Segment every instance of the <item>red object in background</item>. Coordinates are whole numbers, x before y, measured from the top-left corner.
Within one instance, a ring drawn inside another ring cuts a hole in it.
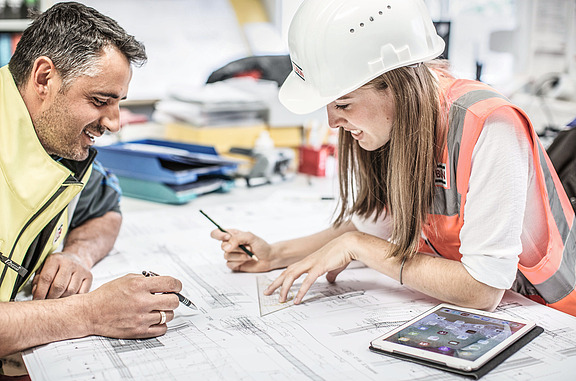
[[[315,148],[308,146],[301,146],[299,149],[299,163],[298,172],[301,173],[322,177],[326,176],[326,169],[327,157],[335,154],[335,147],[328,145],[324,145],[319,148]]]
[[[19,41],[20,41],[22,34],[23,33],[13,33],[11,37],[11,53],[14,54],[14,52]]]
[[[244,77],[252,78],[256,80],[261,79],[262,77],[262,72],[259,70],[247,70],[249,71],[245,71],[237,73],[234,76],[235,78]]]
[[[134,113],[128,109],[123,107],[120,107],[120,123],[121,127],[123,127],[128,124],[131,124],[144,123],[148,121],[148,117],[146,116],[147,115]]]

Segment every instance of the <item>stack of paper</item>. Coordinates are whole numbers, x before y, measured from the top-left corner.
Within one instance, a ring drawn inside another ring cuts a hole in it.
[[[264,124],[267,117],[268,108],[266,104],[253,94],[230,84],[230,81],[221,81],[205,85],[200,88],[190,88],[174,89],[170,98],[159,102],[156,106],[156,111],[153,116],[155,120],[163,123],[178,122],[188,123],[197,127],[203,127]]]

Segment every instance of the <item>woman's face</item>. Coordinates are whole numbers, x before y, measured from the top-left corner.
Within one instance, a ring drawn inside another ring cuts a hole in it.
[[[390,134],[395,117],[395,110],[393,97],[390,89],[378,90],[371,86],[366,86],[355,90],[327,105],[328,121],[331,128],[342,128],[350,133],[353,138],[357,140],[360,146],[367,151],[373,151],[385,145],[390,140]]]

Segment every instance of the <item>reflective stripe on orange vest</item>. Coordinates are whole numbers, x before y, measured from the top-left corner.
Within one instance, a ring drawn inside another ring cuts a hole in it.
[[[553,274],[549,276],[540,276],[538,280],[535,275],[531,279],[525,274],[539,292],[546,302],[551,304],[559,302],[569,294],[574,292],[576,281],[576,227],[574,215],[571,216],[571,220],[567,220],[570,216],[565,215],[560,197],[566,195],[563,191],[559,193],[553,178],[556,174],[549,169],[551,165],[548,158],[540,144],[538,144],[540,163],[548,163],[548,165],[541,165],[544,175],[546,188],[548,196],[548,201],[554,221],[559,237],[559,242],[563,247],[563,255],[560,257],[550,257],[551,260],[544,264],[541,269],[547,268],[547,272]],[[520,266],[522,273],[530,273],[530,269]],[[576,312],[576,299],[574,309]],[[552,249],[549,246],[548,251]]]
[[[492,112],[501,107],[508,107],[516,110],[518,116],[526,127],[525,133],[532,146],[538,184],[543,194],[542,199],[546,209],[549,238],[546,252],[539,255],[541,259],[537,266],[525,267],[519,264],[518,268],[530,284],[522,290],[533,289],[548,305],[576,316],[576,294],[574,290],[576,281],[576,228],[574,212],[548,157],[526,115],[503,96],[482,83],[464,80],[450,81],[444,95],[449,109],[448,128],[442,162],[438,165],[433,213],[422,230],[433,250],[450,259],[461,260],[459,234],[463,224],[463,214],[470,173],[472,152],[486,119]]]

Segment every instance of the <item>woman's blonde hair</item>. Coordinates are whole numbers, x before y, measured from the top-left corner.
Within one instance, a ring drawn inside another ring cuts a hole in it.
[[[381,90],[390,89],[395,103],[395,118],[390,134],[390,141],[375,151],[366,151],[359,146],[358,142],[341,128],[339,135],[340,212],[333,224],[337,227],[353,214],[376,220],[382,213],[389,213],[393,219],[393,229],[390,239],[395,245],[389,255],[393,257],[404,258],[411,258],[417,251],[422,227],[433,207],[434,189],[434,174],[440,149],[438,145],[439,140],[440,108],[439,93],[437,81],[429,68],[435,67],[445,75],[448,65],[442,61],[434,61],[430,63],[396,69],[383,74],[365,85]]]

